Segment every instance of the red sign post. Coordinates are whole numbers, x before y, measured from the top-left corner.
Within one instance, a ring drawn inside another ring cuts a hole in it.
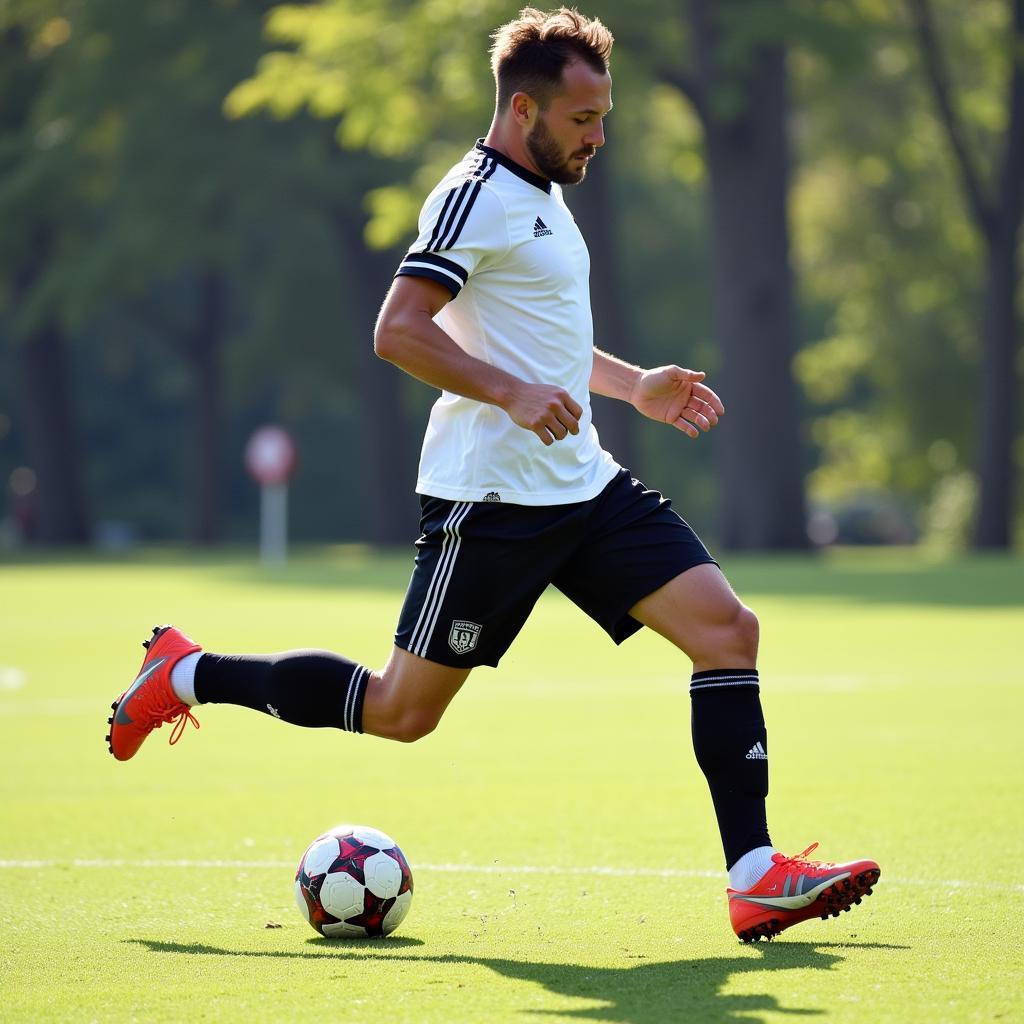
[[[261,485],[260,535],[260,561],[267,565],[282,565],[287,558],[287,484],[297,465],[297,449],[290,435],[281,426],[269,425],[260,428],[252,434],[245,448],[245,465],[251,476]]]

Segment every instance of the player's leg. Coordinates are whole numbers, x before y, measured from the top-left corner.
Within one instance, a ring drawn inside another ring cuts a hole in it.
[[[679,575],[634,605],[629,614],[663,635],[692,659],[694,671],[691,682],[692,735],[695,753],[709,784],[720,829],[730,878],[728,894],[731,924],[744,942],[773,937],[781,931],[811,917],[837,916],[870,893],[880,874],[877,862],[864,859],[843,863],[819,862],[806,859],[817,843],[794,858],[781,855],[770,845],[765,810],[768,782],[767,736],[759,696],[759,678],[755,668],[759,627],[755,615],[741,603],[716,565],[699,565]]]
[[[757,669],[758,622],[753,612],[738,599],[718,566],[704,563],[682,572],[631,607],[629,615],[659,633],[690,657],[694,667],[690,685],[692,737],[696,759],[707,779],[716,812],[728,869],[735,884],[759,877],[771,865],[772,848],[767,827],[765,804],[768,788],[767,734],[760,699]]]
[[[421,738],[433,730],[471,671],[427,661],[395,646],[385,667],[378,671],[368,670],[339,654],[326,651],[302,650],[270,655],[204,655],[195,666],[195,697],[197,703],[228,703],[249,707],[296,725],[317,728],[333,728],[407,742]],[[187,690],[179,688],[187,699]]]
[[[697,565],[679,574],[635,604],[628,612],[632,617],[662,635],[689,656],[695,673],[713,670],[725,665],[752,670],[756,668],[759,637],[759,623],[753,611],[742,603],[717,565],[707,563]]]
[[[767,785],[766,737],[759,699],[756,666],[758,635],[757,617],[739,601],[700,539],[659,493],[652,491],[623,471],[607,486],[587,517],[588,533],[554,582],[578,605],[601,624],[618,643],[646,624],[661,633],[693,659],[693,733],[697,758],[710,784],[729,867],[756,848],[772,855],[765,817]]]
[[[743,941],[772,936],[808,917],[835,914],[860,900],[879,877],[878,865],[870,859],[837,864],[808,861],[805,854],[786,858],[770,845],[764,804],[768,789],[767,742],[757,674],[758,623],[755,614],[740,601],[697,536],[657,492],[650,491],[624,472],[608,486],[588,517],[588,536],[554,582],[579,606],[601,624],[618,644],[645,624],[662,634],[694,661],[691,682],[692,733],[696,755],[711,790],[730,876],[729,902],[732,927]]]
[[[247,707],[295,725],[363,732],[403,741],[415,740],[432,730],[470,671],[437,664],[396,648],[384,669],[375,673],[339,654],[320,650],[295,650],[275,654],[229,655],[203,653],[199,646],[179,630],[170,626],[154,629],[141,670],[132,686],[112,706],[110,750],[119,761],[132,757],[152,730],[167,722],[176,722],[170,740],[175,743],[188,721],[199,726],[190,709],[200,704],[221,703]]]
[[[372,673],[367,687],[362,716],[363,732],[407,743],[433,732],[449,704],[470,674],[471,669],[456,668],[421,658],[395,645],[387,663],[380,673]]]
[[[190,721],[199,727],[190,709],[200,703],[227,703],[248,707],[290,723],[308,727],[330,727],[411,742],[432,730],[474,666],[497,664],[550,579],[551,567],[564,547],[563,534],[573,531],[573,506],[553,510],[424,498],[416,562],[395,635],[395,647],[385,668],[376,673],[342,655],[323,650],[299,650],[267,655],[231,655],[203,653],[199,645],[172,626],[155,630],[136,681],[114,704],[108,743],[116,759],[129,760],[152,730],[173,721],[172,744]]]

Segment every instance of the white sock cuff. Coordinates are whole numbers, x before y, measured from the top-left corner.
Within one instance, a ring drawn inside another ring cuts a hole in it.
[[[195,706],[199,703],[195,694],[195,671],[197,663],[204,652],[198,651],[183,657],[173,666],[170,679],[172,689],[177,697],[186,704],[190,706]]]
[[[777,852],[772,846],[762,846],[749,851],[737,860],[728,871],[730,888],[739,891],[745,891],[755,884],[773,865],[772,856]]]

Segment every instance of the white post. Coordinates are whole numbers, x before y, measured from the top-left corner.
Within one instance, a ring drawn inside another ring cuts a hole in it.
[[[246,445],[244,459],[247,470],[260,485],[260,561],[265,566],[281,566],[286,562],[288,534],[287,513],[287,482],[296,467],[297,453],[294,443],[286,431],[276,425],[267,425],[255,431]]]
[[[261,486],[260,545],[261,563],[266,566],[281,566],[286,562],[288,529],[287,518],[287,508],[288,488],[286,483]]]

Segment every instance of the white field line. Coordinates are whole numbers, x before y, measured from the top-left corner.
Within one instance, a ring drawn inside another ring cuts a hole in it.
[[[529,875],[534,874],[592,876],[670,878],[709,878],[725,881],[725,872],[706,870],[631,868],[591,865],[566,867],[562,866],[514,865],[431,864],[424,863],[415,865],[417,871],[451,873],[495,875]],[[98,868],[170,868],[256,870],[295,870],[295,863],[276,860],[186,859],[79,859],[69,860],[0,860],[0,869]],[[1024,893],[1024,885],[970,880],[894,878],[883,875],[882,881],[887,885],[930,887],[938,889],[969,889]]]

